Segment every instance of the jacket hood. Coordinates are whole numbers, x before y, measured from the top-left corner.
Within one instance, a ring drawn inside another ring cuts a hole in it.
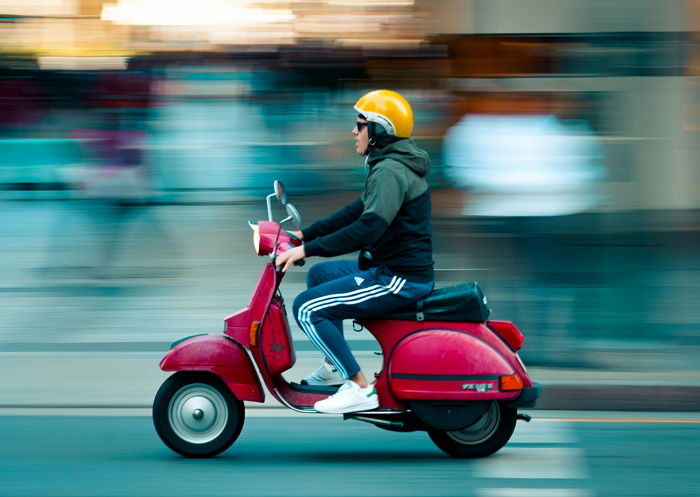
[[[425,177],[430,173],[431,167],[428,153],[418,147],[411,138],[400,140],[388,145],[380,150],[375,150],[371,151],[368,160],[370,168],[382,160],[389,159],[399,162],[409,168],[421,177]]]

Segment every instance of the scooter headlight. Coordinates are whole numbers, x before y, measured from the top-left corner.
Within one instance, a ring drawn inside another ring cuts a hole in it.
[[[249,221],[249,225],[253,231],[253,242],[256,254],[262,256],[272,254],[275,248],[274,245],[277,238],[277,234],[279,230],[279,225],[275,222],[262,221],[254,222]]]
[[[255,253],[259,255],[260,245],[260,236],[258,224],[251,221],[249,221],[249,225],[251,228],[253,232],[253,244],[255,251]]]

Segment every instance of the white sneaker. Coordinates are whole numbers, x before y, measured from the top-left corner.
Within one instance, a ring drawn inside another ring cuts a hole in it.
[[[301,381],[301,385],[312,385],[335,386],[341,385],[345,383],[345,379],[339,374],[336,368],[324,360],[319,368]]]
[[[373,384],[363,388],[354,382],[349,380],[338,390],[337,393],[325,399],[315,403],[314,408],[316,411],[324,413],[348,413],[376,409],[379,405],[378,396]]]

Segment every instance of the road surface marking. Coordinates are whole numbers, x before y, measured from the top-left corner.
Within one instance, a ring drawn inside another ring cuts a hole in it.
[[[474,461],[473,475],[482,478],[517,479],[584,479],[589,477],[585,464],[585,455],[583,449],[564,447],[520,447],[507,445],[496,454],[487,459]]]
[[[552,423],[532,422],[530,423],[518,423],[509,444],[541,444],[546,443],[547,445],[560,444],[571,444],[579,442],[569,425],[560,423],[554,424]]]
[[[590,491],[583,489],[577,489],[535,488],[484,488],[480,489],[475,489],[475,496],[478,497],[592,497],[593,495]]]

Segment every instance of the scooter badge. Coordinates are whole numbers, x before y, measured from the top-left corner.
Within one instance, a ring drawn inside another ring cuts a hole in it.
[[[462,386],[462,390],[473,390],[481,393],[486,392],[492,389],[493,385],[489,383],[478,383],[473,384],[463,384]]]

